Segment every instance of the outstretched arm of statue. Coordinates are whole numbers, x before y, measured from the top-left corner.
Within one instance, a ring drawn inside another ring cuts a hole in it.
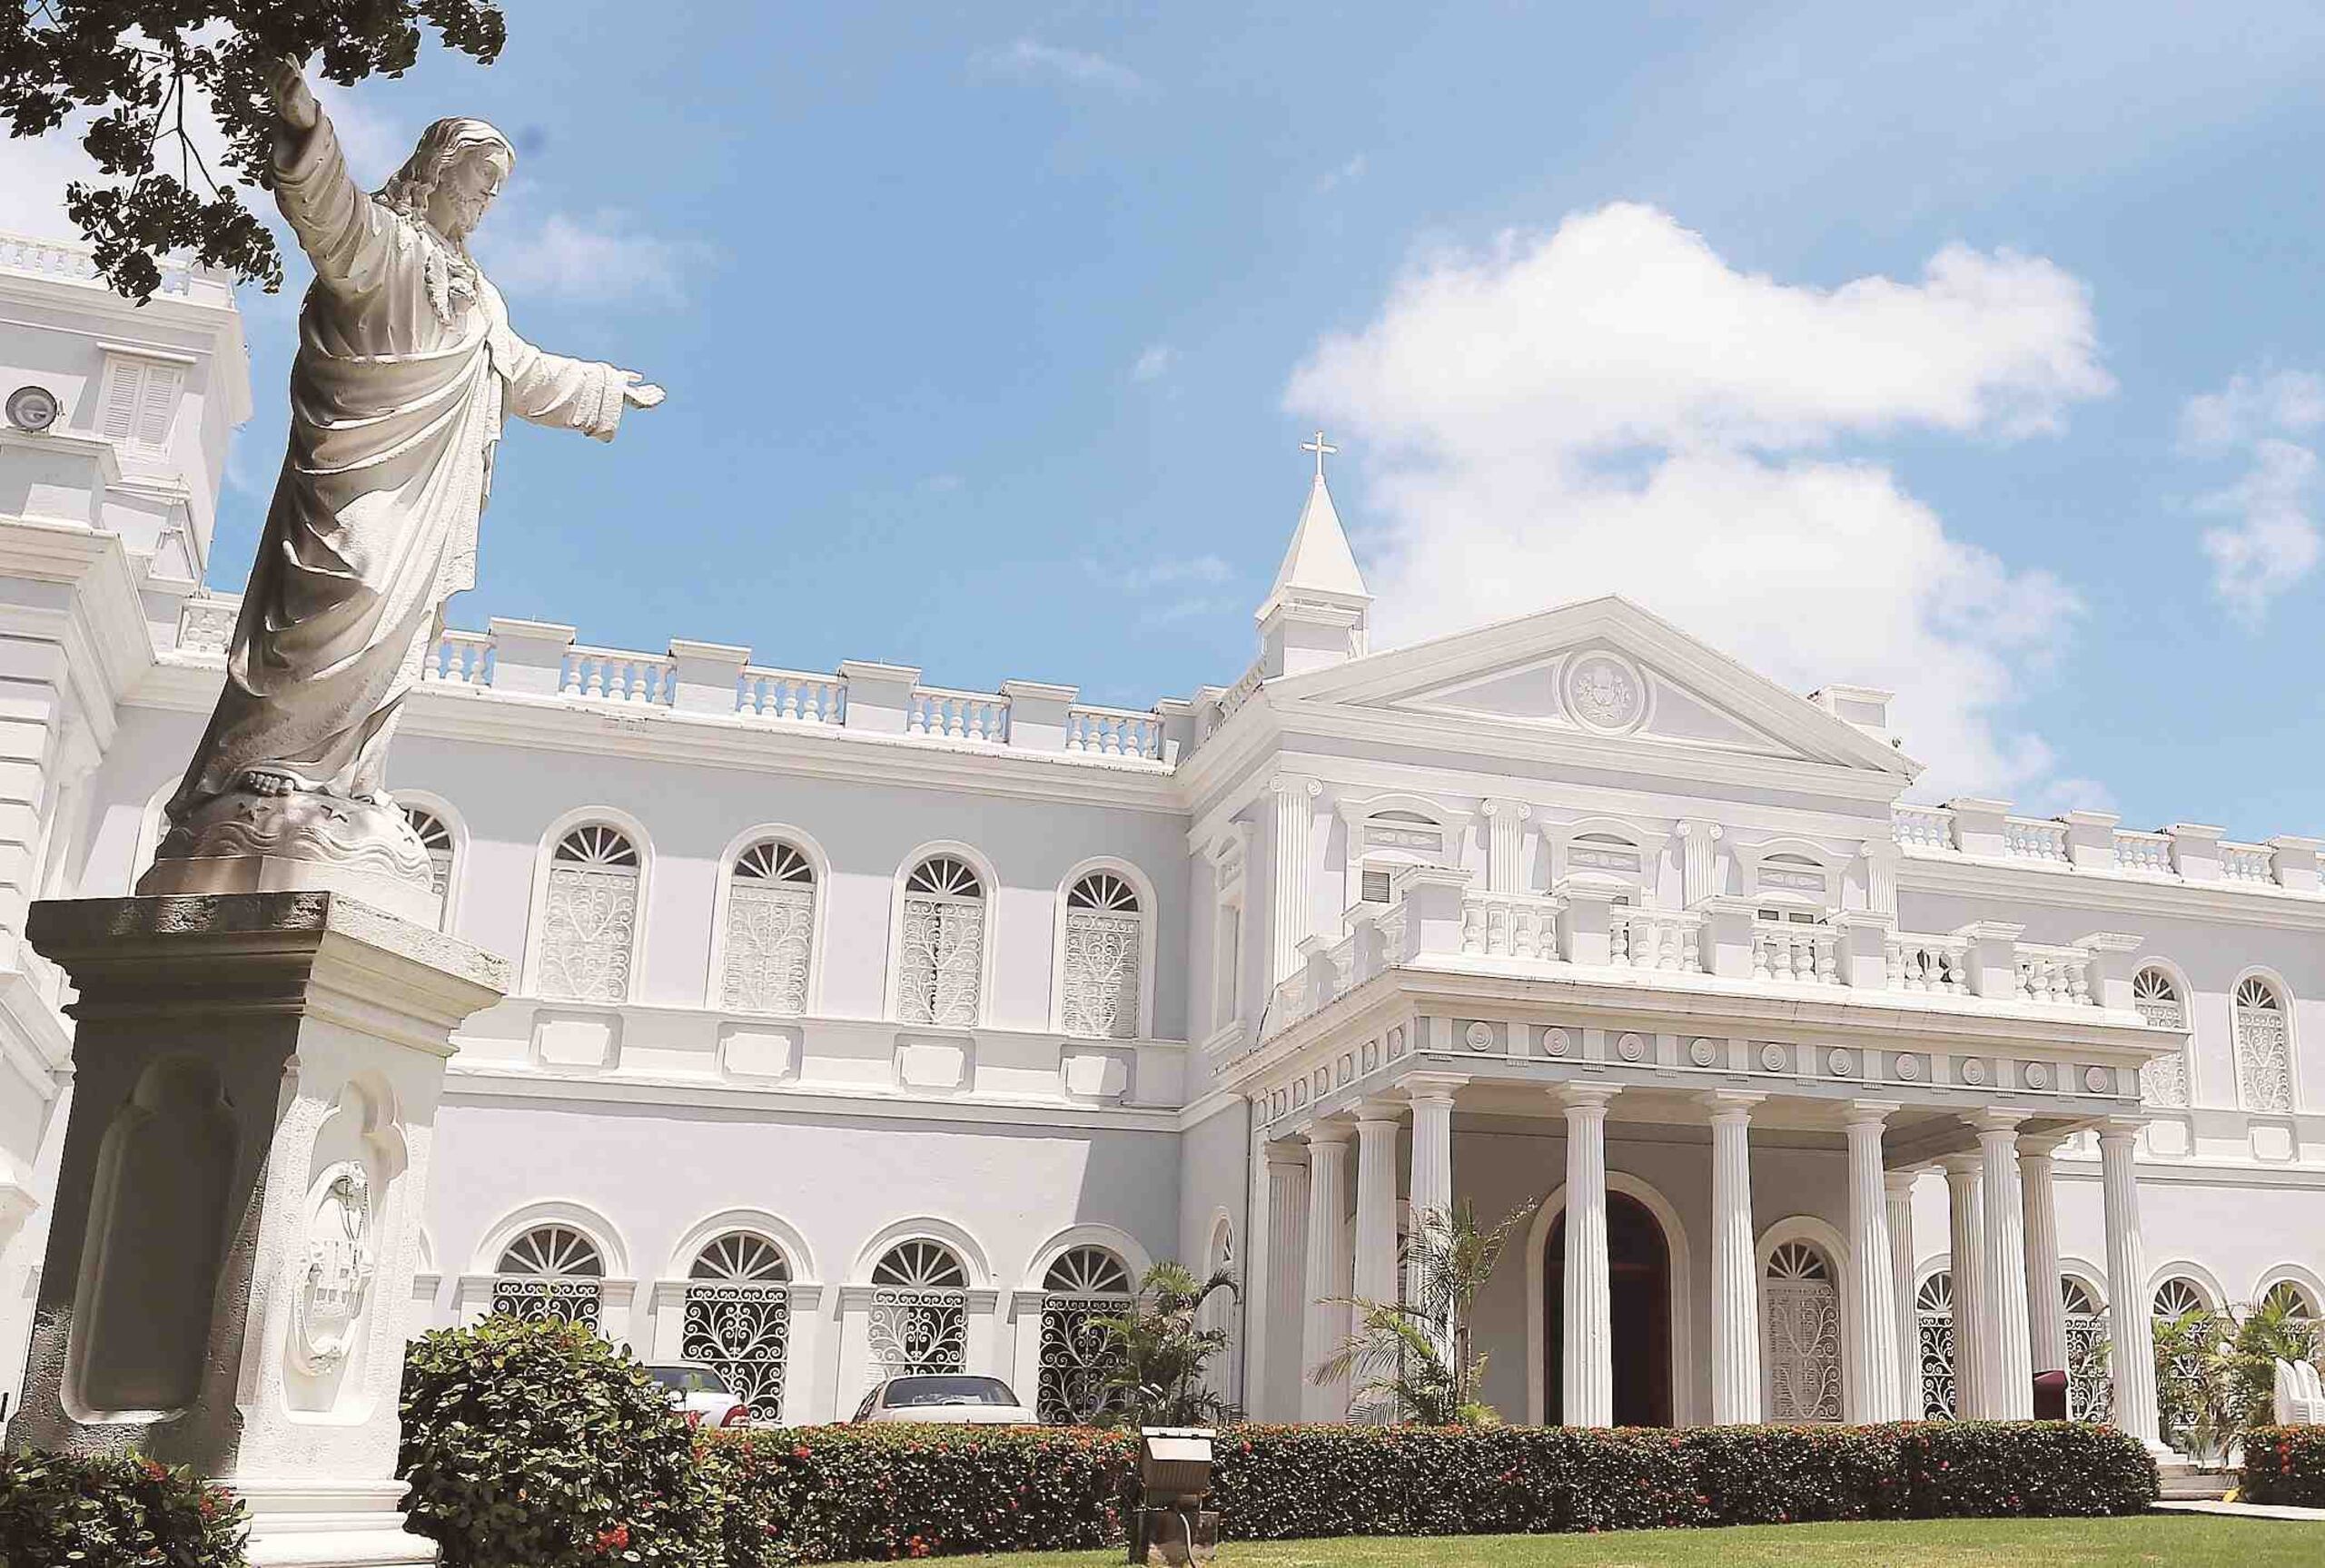
[[[384,214],[351,179],[333,129],[294,60],[278,58],[268,68],[267,84],[278,115],[272,170],[277,203],[325,284],[342,290],[362,289],[374,281],[385,257]]]
[[[510,332],[494,343],[495,356],[506,383],[504,405],[507,411],[535,424],[576,429],[602,440],[611,440],[627,408],[652,408],[664,400],[665,391],[636,372],[601,362],[581,360],[543,351]]]

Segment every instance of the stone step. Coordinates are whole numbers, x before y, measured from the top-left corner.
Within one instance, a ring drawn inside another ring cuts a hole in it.
[[[2162,1498],[2168,1501],[2216,1500],[2225,1496],[2238,1480],[2236,1472],[2221,1470],[2200,1470],[2193,1466],[2167,1464],[2160,1467]]]

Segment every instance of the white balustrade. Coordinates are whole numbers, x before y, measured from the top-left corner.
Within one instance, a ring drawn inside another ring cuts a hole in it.
[[[1306,972],[1302,971],[1288,977],[1274,988],[1261,1034],[1271,1037],[1303,1020],[1312,1010],[1310,1001],[1310,991]]]
[[[628,705],[668,705],[672,699],[675,681],[672,662],[668,656],[575,646],[566,654],[559,688],[560,695]]]
[[[1701,916],[1694,913],[1657,912],[1618,907],[1611,912],[1609,924],[1609,960],[1614,965],[1666,971],[1701,973],[1704,968],[1701,956]]]
[[[845,718],[845,680],[839,676],[747,666],[741,674],[737,695],[737,713],[772,719],[826,725],[841,725]]]
[[[1950,850],[1954,848],[1952,813],[1941,808],[1928,808],[1900,805],[1894,810],[1893,831],[1896,842],[1905,847],[1929,850]]]
[[[2220,844],[2222,877],[2229,881],[2266,884],[2274,881],[2272,851],[2267,846],[2227,842]]]
[[[75,281],[94,281],[100,276],[92,249],[80,244],[12,234],[0,234],[0,268]],[[186,295],[190,291],[193,271],[183,261],[166,261],[161,266],[160,293]]]
[[[1261,664],[1256,660],[1220,698],[1215,710],[1215,716],[1207,733],[1213,733],[1226,723],[1261,685],[1262,678]]]
[[[2079,949],[2019,944],[2015,951],[2016,990],[2021,1000],[2072,1005],[2093,1005],[2090,986],[2091,954]]]
[[[906,733],[957,740],[974,740],[1000,744],[1007,741],[1008,698],[1001,695],[971,693],[932,687],[915,687],[911,695],[906,721]]]
[[[483,687],[490,685],[492,639],[490,634],[447,628],[424,654],[421,676],[424,683]]]
[[[1087,705],[1070,706],[1065,725],[1065,750],[1075,753],[1158,760],[1162,757],[1162,724],[1155,714]]]
[[[1470,956],[1497,956],[1554,961],[1558,957],[1556,930],[1557,901],[1530,895],[1466,892],[1462,909],[1461,953]]]
[[[1839,983],[1835,932],[1827,927],[1783,922],[1755,921],[1752,935],[1753,978],[1790,983],[1831,985]]]
[[[240,611],[241,598],[203,597],[191,597],[182,602],[176,646],[181,651],[199,653],[223,653],[230,642]]]
[[[1885,945],[1889,986],[1894,990],[1961,995],[1970,993],[1968,940],[1955,937],[1899,933],[1888,939]]]
[[[2071,864],[2066,824],[2062,822],[2013,817],[2004,819],[2003,836],[2004,852],[2012,857]]]
[[[2172,842],[2168,834],[2116,830],[2113,836],[2115,860],[2118,869],[2167,876],[2174,874],[2172,857]]]

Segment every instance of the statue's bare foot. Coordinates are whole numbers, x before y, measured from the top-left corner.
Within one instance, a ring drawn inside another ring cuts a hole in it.
[[[294,774],[273,769],[255,768],[245,771],[237,781],[238,787],[250,793],[264,796],[280,796],[296,793],[303,787],[302,782]]]

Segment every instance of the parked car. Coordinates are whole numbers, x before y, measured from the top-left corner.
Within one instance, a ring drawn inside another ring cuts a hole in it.
[[[689,1426],[741,1427],[751,1424],[750,1409],[734,1395],[723,1376],[714,1368],[699,1364],[675,1363],[649,1365],[645,1369],[662,1387],[674,1407],[685,1417]]]
[[[1034,1425],[1039,1422],[1034,1411],[1022,1404],[1007,1384],[995,1377],[964,1375],[911,1375],[887,1378],[875,1386],[856,1409],[856,1422],[906,1422],[958,1425]]]

